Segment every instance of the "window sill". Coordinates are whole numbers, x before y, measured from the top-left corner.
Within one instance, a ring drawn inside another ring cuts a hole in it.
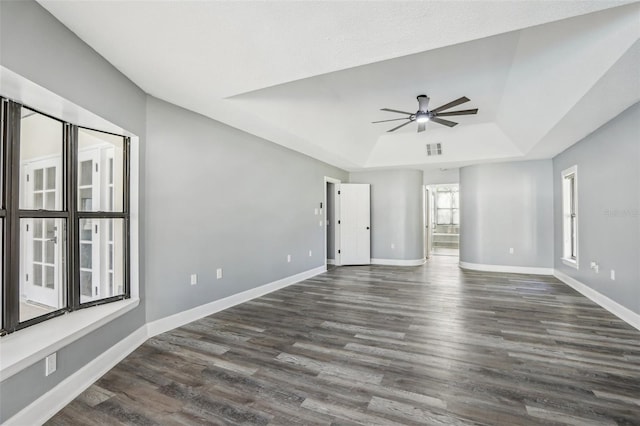
[[[562,258],[562,262],[566,265],[576,269],[578,269],[578,264],[577,260]]]
[[[86,335],[105,324],[137,307],[139,303],[139,298],[119,301],[76,311],[15,332],[0,338],[0,382],[3,381],[72,342]]]

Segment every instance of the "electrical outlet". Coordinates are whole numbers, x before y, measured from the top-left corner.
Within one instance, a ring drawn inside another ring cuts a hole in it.
[[[590,267],[595,273],[599,273],[599,266],[595,261],[591,261],[593,262],[590,262]]]
[[[218,268],[216,271],[216,278],[218,279],[222,279],[223,275],[223,271],[222,268]]]
[[[287,262],[290,263],[291,261],[291,255],[289,255],[291,254],[287,255]]]
[[[53,353],[45,358],[45,376],[48,376],[55,372],[57,368],[57,353]]]
[[[614,282],[616,278],[615,277],[615,270],[611,269],[610,272],[610,276],[611,280],[614,280]]]
[[[314,215],[318,215],[319,213],[319,212],[318,208],[315,208],[314,211]]]
[[[197,275],[198,274],[191,274],[190,277],[190,284],[192,285],[196,285],[198,280]]]
[[[509,249],[509,254],[514,254],[514,248],[512,247],[510,248]]]
[[[322,227],[323,225],[323,221],[319,221],[319,226]]]

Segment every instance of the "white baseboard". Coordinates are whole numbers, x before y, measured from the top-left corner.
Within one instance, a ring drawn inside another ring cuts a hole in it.
[[[401,266],[417,266],[422,265],[427,262],[425,258],[408,260],[392,259],[371,258],[371,264],[378,265]]]
[[[608,297],[591,288],[577,280],[556,269],[553,275],[558,279],[571,287],[594,302],[640,331],[640,314],[636,313],[614,301]]]
[[[335,265],[336,263],[335,259],[327,259],[326,261],[328,265]]]
[[[312,277],[326,271],[325,265],[288,277],[251,289],[221,299],[148,323],[149,337],[165,332],[231,307],[248,301]]]
[[[460,261],[459,266],[464,269],[479,271],[492,272],[515,273],[523,274],[546,275],[553,275],[554,270],[553,268],[533,267],[511,266],[503,265],[499,265],[477,264]]]
[[[39,425],[43,424],[123,359],[148,339],[146,325],[141,327],[97,357],[79,370],[68,377],[56,386],[6,421],[4,426],[17,425]]]
[[[144,325],[65,379],[55,387],[3,423],[3,426],[40,425],[44,423],[137,348],[149,338],[161,333],[236,305],[315,276],[326,271],[325,265],[254,288],[153,322]]]

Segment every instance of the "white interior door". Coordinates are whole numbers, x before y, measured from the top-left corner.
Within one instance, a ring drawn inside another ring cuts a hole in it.
[[[24,277],[22,298],[39,304],[57,308],[60,302],[60,263],[62,230],[55,219],[36,219],[24,220],[21,227],[25,237],[21,239],[27,243],[23,251],[25,255],[23,260],[26,264],[26,273]],[[26,192],[27,208],[37,210],[43,209],[50,210],[58,210],[60,206],[60,190],[61,175],[60,158],[55,158],[32,162],[24,167],[25,171],[23,184]]]
[[[370,264],[371,259],[370,250],[370,184],[338,184],[340,203],[340,252],[341,256],[340,260],[342,265],[355,265]]]

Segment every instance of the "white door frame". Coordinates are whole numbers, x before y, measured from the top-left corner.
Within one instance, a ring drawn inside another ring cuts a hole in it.
[[[340,180],[332,177],[324,176],[324,200],[323,209],[324,231],[324,258],[325,268],[327,265],[327,244],[328,240],[327,215],[328,208],[327,199],[327,183],[331,183],[335,185],[343,183]],[[339,246],[340,231],[337,225],[335,218],[339,216],[339,197],[337,197],[337,185],[334,194],[334,198],[332,201],[332,205],[334,209],[334,222],[333,226],[334,232],[334,249]],[[334,255],[335,265],[341,265],[340,255],[337,249]]]

